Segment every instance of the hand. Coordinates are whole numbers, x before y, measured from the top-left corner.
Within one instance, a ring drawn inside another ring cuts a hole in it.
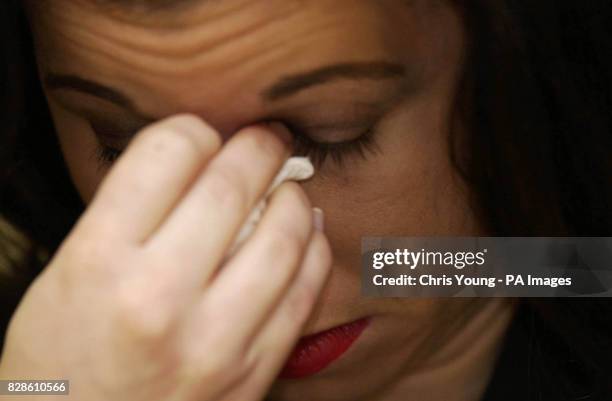
[[[219,134],[193,115],[179,115],[160,121],[139,132],[105,178],[92,201],[49,264],[28,289],[11,320],[0,366],[1,379],[70,379],[70,400],[91,401],[153,401],[262,400],[297,340],[329,273],[332,253],[322,232],[314,228],[311,205],[299,185],[293,182],[284,183],[272,195],[264,215],[253,236],[220,268],[220,263],[246,216],[262,195],[290,153],[289,135],[277,126],[260,125],[246,128],[234,135],[222,148]]]

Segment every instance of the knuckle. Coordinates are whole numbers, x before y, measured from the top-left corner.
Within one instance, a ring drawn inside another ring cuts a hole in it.
[[[243,353],[231,349],[227,349],[219,346],[212,347],[205,342],[200,342],[204,345],[197,348],[192,348],[185,351],[181,363],[181,376],[189,381],[222,384],[227,384],[239,381],[255,368],[248,360]]]
[[[246,211],[248,203],[248,198],[241,174],[238,172],[237,167],[225,166],[223,168],[211,166],[208,171],[204,183],[203,188],[206,194],[216,203],[230,209],[241,211]]]
[[[203,156],[211,154],[220,148],[221,144],[221,140],[219,134],[198,118],[190,115],[182,115],[169,118],[161,122],[145,128],[142,133],[142,140],[156,153],[169,153],[174,154],[178,152],[189,152],[194,153],[198,156]]]
[[[189,152],[193,154],[198,154],[199,150],[197,142],[191,134],[173,129],[170,127],[161,127],[150,131],[151,133],[146,139],[146,144],[151,152],[157,155],[170,154],[168,155],[183,154],[185,152]]]
[[[209,125],[206,122],[196,115],[191,113],[182,113],[166,118],[165,121],[170,125],[174,127],[178,130],[189,131],[198,134],[198,137],[207,139],[206,143],[221,144],[222,142],[220,134]]]
[[[113,252],[104,244],[100,240],[79,238],[79,240],[72,243],[58,254],[55,260],[55,264],[60,272],[62,277],[62,282],[68,287],[76,286],[77,287],[82,286],[84,282],[89,282],[94,281],[101,284],[109,278],[109,273],[114,269],[117,262],[115,260],[117,252]]]
[[[304,251],[306,239],[306,234],[296,227],[288,226],[279,226],[273,234],[269,244],[279,262],[283,263],[296,263],[300,258]]]
[[[94,236],[89,238],[82,235],[78,239],[73,237],[66,253],[77,262],[77,261],[92,260],[101,261],[107,259],[108,251],[104,242]]]
[[[299,184],[292,181],[282,183],[278,188],[278,198],[280,198],[282,202],[295,207],[297,210],[294,212],[300,213],[299,217],[309,220],[311,219],[311,205],[310,201]]]
[[[158,301],[164,298],[159,296],[157,291],[142,283],[133,284],[127,279],[116,291],[115,296],[115,313],[116,323],[121,331],[126,333],[132,338],[138,340],[157,340],[163,338],[170,330],[173,323],[169,309],[163,302]]]
[[[268,158],[281,158],[285,152],[285,146],[278,137],[268,132],[263,128],[258,126],[245,129],[245,139],[247,139],[251,142],[249,145],[254,151]]]
[[[191,380],[218,384],[238,381],[254,369],[254,361],[248,357],[248,344],[227,335],[234,328],[224,309],[218,305],[224,300],[220,299],[210,299],[200,304],[197,310],[196,318],[190,319],[182,326],[183,332],[183,341],[179,342],[179,352],[183,376]],[[212,326],[208,322],[216,322]]]
[[[287,296],[287,303],[286,312],[290,318],[294,318],[296,323],[301,324],[308,316],[314,305],[317,301],[322,288],[320,281],[321,275],[327,276],[329,274],[332,262],[332,256],[331,249],[327,240],[322,234],[318,233],[313,236],[309,251],[308,260],[301,267],[301,269],[308,269],[313,268],[312,264],[316,263],[317,274],[311,274],[307,277],[299,278]],[[318,268],[323,267],[323,269]]]
[[[301,283],[294,286],[292,293],[288,297],[286,301],[287,305],[286,311],[288,318],[293,320],[297,324],[301,324],[307,317],[316,301],[318,296],[318,292],[312,284],[308,283]]]

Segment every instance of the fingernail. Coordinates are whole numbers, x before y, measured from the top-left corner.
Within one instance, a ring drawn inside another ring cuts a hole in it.
[[[283,124],[279,122],[273,121],[268,123],[269,128],[284,142],[289,146],[292,146],[293,140],[293,136],[287,127]]]
[[[316,208],[312,208],[313,214],[313,224],[315,228],[319,231],[323,232],[324,228],[324,213],[321,208],[314,207]]]

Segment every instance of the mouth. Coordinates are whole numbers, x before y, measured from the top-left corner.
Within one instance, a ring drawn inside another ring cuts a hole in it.
[[[303,337],[299,340],[280,373],[278,378],[285,379],[296,379],[310,376],[324,369],[345,353],[363,332],[369,323],[369,318],[364,318],[349,323],[334,327],[330,329]]]

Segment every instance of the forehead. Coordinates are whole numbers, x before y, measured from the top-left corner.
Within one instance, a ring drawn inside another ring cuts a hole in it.
[[[216,105],[239,104],[235,112],[255,110],[259,102],[257,95],[278,78],[338,63],[382,61],[410,64],[416,64],[431,43],[426,28],[427,7],[410,5],[404,0],[184,0],[178,1],[120,0],[46,0],[31,2],[30,11],[40,58],[44,60],[44,68],[89,77],[116,87],[136,98],[141,109],[154,113],[188,111],[214,115]]]

